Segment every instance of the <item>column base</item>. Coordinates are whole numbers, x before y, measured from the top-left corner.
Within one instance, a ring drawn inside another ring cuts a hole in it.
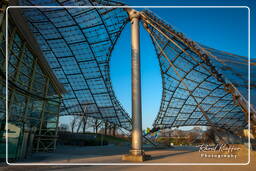
[[[139,162],[144,162],[142,161],[150,160],[151,158],[151,156],[150,155],[146,155],[143,150],[130,150],[130,154],[123,155],[122,158],[123,161]]]

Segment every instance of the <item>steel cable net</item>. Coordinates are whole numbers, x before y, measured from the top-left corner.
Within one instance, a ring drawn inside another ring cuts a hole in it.
[[[23,13],[28,22],[33,33],[44,55],[58,79],[64,86],[67,91],[63,96],[60,115],[83,115],[104,120],[131,131],[131,121],[127,112],[122,108],[113,91],[110,78],[109,65],[111,52],[120,34],[128,20],[128,13],[121,8],[31,8],[23,9]],[[76,1],[70,0],[21,0],[21,5],[54,6],[83,6],[122,5],[121,3],[110,1],[80,0]]]
[[[233,130],[245,128],[247,124],[245,113],[241,106],[237,103],[235,93],[231,91],[230,87],[235,87],[236,92],[240,92],[239,97],[243,97],[247,98],[248,74],[248,62],[246,58],[220,51],[200,45],[188,39],[181,33],[175,31],[172,27],[157,17],[151,12],[146,10],[141,13],[144,26],[150,35],[157,53],[161,71],[163,91],[162,92],[162,98],[159,112],[156,118],[153,127],[161,129],[182,126],[204,126],[213,125],[217,127]],[[256,85],[254,78],[251,85]]]
[[[201,45],[201,47],[209,56],[212,62],[216,67],[220,73],[222,73],[224,77],[228,78],[227,82],[231,82],[247,100],[248,98],[248,58],[246,57],[240,56],[226,52],[218,50],[205,46]],[[251,100],[251,104],[252,104],[254,108],[256,104],[256,96],[254,96],[256,93],[256,76],[255,78],[256,65],[255,60],[251,60],[251,68],[250,72],[251,76],[250,78],[251,92],[251,97],[250,95]]]

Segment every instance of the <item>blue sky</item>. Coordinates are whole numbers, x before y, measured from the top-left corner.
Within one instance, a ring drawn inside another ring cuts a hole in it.
[[[149,10],[151,10],[174,27],[178,31],[183,32],[188,38],[208,46],[218,49],[244,56],[248,56],[248,9],[244,8],[228,9],[224,8],[220,9],[213,8],[203,9],[173,9],[156,9],[154,8]],[[158,112],[160,105],[162,87],[161,82],[160,70],[155,52],[149,36],[141,26],[141,66],[142,78],[143,128],[151,127],[154,120]],[[131,74],[130,29],[130,25],[128,24],[122,33],[113,52],[111,60],[111,76],[113,87],[117,97],[126,110],[131,114]],[[198,0],[193,2],[185,1],[180,2],[176,1],[159,0],[157,1],[150,0],[146,1],[140,1],[123,0],[123,2],[129,5],[213,5],[247,5],[251,8],[252,20],[255,15],[254,11],[256,6],[252,1],[240,1],[236,0],[223,2],[217,0],[213,1],[209,0],[207,2]],[[252,43],[252,57],[255,56],[255,41],[253,38]],[[252,21],[251,26],[255,29],[255,21]],[[253,31],[251,37],[256,37]]]

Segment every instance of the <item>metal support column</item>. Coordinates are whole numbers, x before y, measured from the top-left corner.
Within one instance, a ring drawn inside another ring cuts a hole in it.
[[[126,9],[129,14],[130,19],[131,23],[131,34],[132,66],[132,140],[130,154],[123,156],[123,160],[138,161],[144,161],[145,159],[145,155],[142,149],[142,119],[141,98],[141,88],[140,67],[140,31],[139,26],[140,14],[138,11],[131,9]]]
[[[130,151],[131,154],[136,155],[141,155],[142,153],[142,120],[141,99],[141,88],[140,67],[140,43],[139,16],[139,12],[138,12],[134,10],[130,13],[131,25],[131,38],[132,58],[132,148]]]

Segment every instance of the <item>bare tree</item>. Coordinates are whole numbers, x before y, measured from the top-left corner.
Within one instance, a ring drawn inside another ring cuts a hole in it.
[[[85,133],[85,131],[87,124],[88,117],[87,116],[83,118],[83,133]]]
[[[87,116],[81,116],[80,119],[80,121],[77,128],[77,133],[78,133],[81,127],[82,125],[83,127],[83,133],[85,133],[86,126],[87,120]]]
[[[79,120],[80,116],[74,116],[70,124],[72,134],[74,131],[75,126],[76,128],[77,122]]]
[[[212,127],[208,127],[208,129],[204,132],[203,137],[204,144],[205,143],[212,143],[217,144],[216,140],[215,139],[215,132],[213,128]]]
[[[200,134],[197,132],[192,132],[192,131],[188,133],[188,142],[190,143],[194,143],[199,137],[200,139]]]
[[[80,116],[78,122],[77,120],[78,124],[77,129],[77,134],[79,132],[83,118],[85,116]]]
[[[98,131],[98,120],[96,118],[95,123],[95,127],[94,125],[95,129],[95,132],[97,135]]]

